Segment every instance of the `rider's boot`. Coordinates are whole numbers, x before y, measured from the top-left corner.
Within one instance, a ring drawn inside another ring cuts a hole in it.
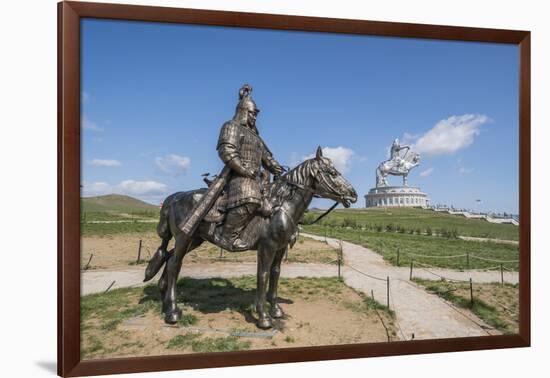
[[[230,251],[236,251],[245,250],[250,247],[241,239],[240,235],[241,233],[252,219],[260,206],[259,204],[253,203],[248,203],[228,210],[225,220],[225,224],[220,228],[218,237],[224,240],[224,244],[230,246]]]

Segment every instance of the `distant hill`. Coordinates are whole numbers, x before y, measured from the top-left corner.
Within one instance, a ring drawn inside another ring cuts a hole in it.
[[[107,211],[118,212],[125,212],[129,213],[133,212],[150,211],[158,212],[159,207],[126,195],[111,194],[107,195],[92,197],[87,197],[81,198],[81,212],[103,212]]]

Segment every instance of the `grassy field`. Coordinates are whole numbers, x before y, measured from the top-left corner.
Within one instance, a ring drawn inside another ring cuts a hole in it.
[[[81,222],[81,236],[107,236],[119,234],[139,234],[156,232],[157,223],[133,221],[127,221],[129,222],[117,223],[99,223]],[[103,215],[106,213],[100,213]]]
[[[470,310],[489,325],[501,331],[506,334],[514,334],[518,333],[519,323],[518,316],[519,310],[518,306],[519,302],[519,298],[518,285],[503,284],[503,285],[494,283],[474,284],[473,289],[473,293],[474,301],[471,303],[469,284],[444,281],[435,281],[415,279],[415,282],[425,287],[427,291],[437,295],[461,308],[469,309]]]
[[[467,236],[511,240],[518,240],[519,231],[517,226],[506,224],[494,224],[483,220],[466,218],[461,216],[448,214],[417,208],[390,208],[386,210],[382,208],[372,208],[370,209],[351,209],[335,210],[327,217],[321,221],[321,225],[360,227],[373,231],[380,230],[385,230],[389,227],[394,230],[403,228],[407,234],[412,231],[419,234],[448,232],[463,236]],[[305,221],[318,217],[317,212],[308,213]]]
[[[469,269],[483,269],[498,266],[498,262],[488,261],[476,259],[475,256],[487,259],[510,261],[518,261],[518,247],[513,245],[489,242],[468,241],[459,239],[393,232],[380,232],[349,228],[311,225],[313,226],[305,226],[303,231],[340,239],[367,247],[381,254],[385,260],[393,265],[397,265],[397,252],[399,248],[399,266],[408,266],[412,259],[421,263],[437,267],[461,270]],[[518,270],[518,262],[504,264],[505,269]],[[468,267],[468,258],[464,256],[455,258],[440,258],[444,256],[458,256],[470,254]]]
[[[256,278],[251,276],[229,279],[181,279],[178,283],[178,300],[183,307],[184,316],[176,327],[165,327],[160,310],[160,295],[156,286],[119,289],[106,293],[89,295],[81,298],[81,358],[86,359],[202,352],[213,352],[313,345],[344,344],[356,342],[382,342],[396,339],[394,314],[384,306],[365,296],[354,291],[336,278],[307,278],[281,279],[279,286],[280,302],[288,316],[276,322],[277,332],[271,337],[253,337],[260,331],[255,327],[256,315],[254,309]]]

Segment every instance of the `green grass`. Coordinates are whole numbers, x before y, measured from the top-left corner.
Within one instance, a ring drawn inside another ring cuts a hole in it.
[[[147,211],[127,212],[129,213],[114,211],[86,211],[81,214],[81,222],[83,223],[101,221],[123,221],[130,222],[140,220],[148,220],[155,219],[155,220],[159,218],[159,211]]]
[[[81,236],[106,236],[116,234],[139,233],[147,233],[156,232],[157,223],[124,222],[126,223],[81,223]]]
[[[469,269],[478,269],[491,268],[499,265],[500,263],[475,259],[473,256],[489,259],[507,261],[519,260],[517,245],[488,242],[467,241],[465,240],[404,233],[368,231],[359,229],[313,225],[304,227],[304,231],[319,235],[323,235],[347,241],[367,247],[382,255],[384,259],[393,265],[397,265],[397,248],[400,252],[399,266],[408,266],[413,258],[416,262],[432,266],[460,270],[468,268],[466,256],[457,258],[437,258],[443,256],[455,256],[470,254],[469,263]],[[513,270],[518,270],[518,263],[505,263],[504,267]],[[424,255],[428,257],[413,256],[409,254]]]
[[[246,350],[250,348],[250,341],[240,341],[236,336],[218,337],[210,337],[200,338],[200,334],[194,334],[189,333],[182,335],[178,335],[169,340],[167,347],[169,349],[176,349],[180,350],[191,349],[195,352],[222,352]]]
[[[518,320],[517,316],[518,298],[518,285],[504,284],[504,285],[492,283],[487,284],[474,284],[474,298],[473,302],[471,301],[469,283],[460,283],[444,281],[435,281],[419,279],[414,279],[415,282],[425,287],[427,291],[435,294],[461,308],[469,309],[481,319],[489,325],[501,331],[506,334],[513,334],[518,332]],[[503,302],[506,308],[502,307]]]
[[[454,215],[416,208],[389,208],[385,210],[381,208],[374,208],[370,209],[351,209],[335,210],[319,223],[323,225],[336,226],[346,225],[353,227],[363,227],[374,231],[378,227],[385,230],[388,225],[392,225],[394,230],[398,227],[404,229],[406,234],[412,230],[424,233],[429,229],[433,230],[441,230],[456,231],[458,235],[509,240],[518,240],[519,227],[508,224],[495,224],[479,219],[469,219],[458,215]],[[318,213],[313,212],[306,215],[306,222],[317,217]]]

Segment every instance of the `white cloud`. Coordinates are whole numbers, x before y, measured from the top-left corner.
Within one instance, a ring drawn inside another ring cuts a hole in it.
[[[87,117],[83,116],[81,122],[81,128],[89,130],[99,132],[103,131],[104,129],[100,127],[94,122],[90,120]]]
[[[167,185],[162,183],[150,180],[146,181],[125,180],[117,184],[113,185],[106,182],[101,182],[83,183],[83,194],[86,196],[94,195],[117,194],[121,194],[133,196],[151,196],[165,194],[168,189]]]
[[[185,173],[189,168],[191,164],[191,161],[189,157],[176,155],[177,154],[170,154],[163,157],[156,157],[155,160],[156,165],[164,172],[167,173],[177,175]]]
[[[472,172],[474,170],[469,168],[464,167],[460,167],[459,169],[459,173],[462,174],[467,174]]]
[[[83,91],[81,93],[81,102],[84,103],[88,101],[90,97],[88,93]]]
[[[429,168],[419,173],[419,174],[421,177],[425,177],[429,176],[433,173],[434,169],[432,166],[431,168]]]
[[[120,161],[111,159],[93,159],[87,162],[92,166],[111,167],[117,167],[122,165]]]
[[[430,130],[421,136],[416,136],[416,141],[413,146],[414,150],[420,153],[432,156],[450,154],[470,146],[474,141],[475,137],[480,134],[480,127],[491,120],[487,116],[476,114],[465,114],[458,116],[452,116],[446,119],[441,120]],[[405,134],[405,138],[410,138],[415,136],[409,134]]]
[[[351,158],[355,155],[354,151],[348,148],[341,146],[336,147],[322,147],[323,156],[328,157],[332,162],[338,171],[343,174],[348,172],[350,168],[351,162]],[[303,160],[314,158],[315,154],[310,154],[312,155],[305,156]]]

